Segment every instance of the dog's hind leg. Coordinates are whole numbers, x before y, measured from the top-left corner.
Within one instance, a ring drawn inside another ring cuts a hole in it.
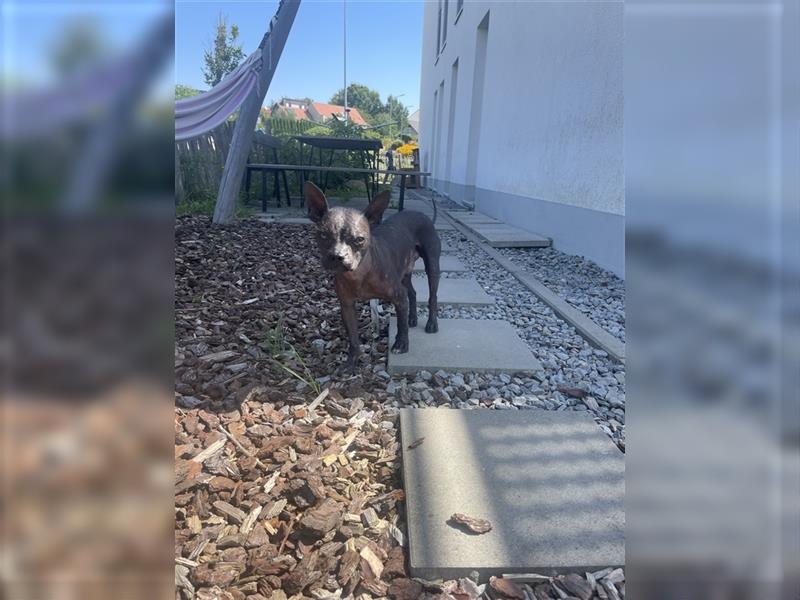
[[[403,286],[407,289],[407,293],[409,305],[409,312],[408,321],[409,327],[416,327],[418,323],[417,311],[416,294],[413,284],[411,273],[409,273],[402,279]]]
[[[440,244],[437,236],[436,243],[431,247],[425,248],[422,255],[428,280],[429,292],[429,300],[428,302],[429,314],[425,329],[426,333],[436,333],[438,330],[438,301],[437,297],[440,274]]]

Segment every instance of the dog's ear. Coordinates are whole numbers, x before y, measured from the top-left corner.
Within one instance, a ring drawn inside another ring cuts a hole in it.
[[[316,185],[309,181],[306,181],[303,188],[305,201],[307,205],[309,218],[316,223],[320,222],[328,210],[328,205],[324,194]]]
[[[380,223],[384,212],[389,204],[391,196],[391,190],[384,190],[375,196],[364,211],[365,216],[371,225],[376,225]]]

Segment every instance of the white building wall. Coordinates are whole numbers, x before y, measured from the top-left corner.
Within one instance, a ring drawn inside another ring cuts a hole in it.
[[[583,255],[621,275],[624,271],[624,210],[622,58],[623,46],[623,2],[464,2],[461,14],[456,13],[456,0],[450,0],[445,48],[436,57],[438,2],[426,2],[423,29],[420,141],[423,167],[434,174],[428,184],[457,201],[475,204],[476,209],[524,228],[553,238],[555,247],[567,252]],[[483,95],[474,94],[478,29],[488,14]],[[454,62],[458,61],[455,103],[452,99]],[[473,174],[469,170],[470,138],[475,152]],[[482,102],[480,114],[473,114],[473,102]],[[452,147],[447,171],[449,142]]]

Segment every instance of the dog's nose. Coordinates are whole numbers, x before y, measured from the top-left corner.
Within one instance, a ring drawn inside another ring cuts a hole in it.
[[[332,254],[329,254],[329,259],[333,261],[341,262],[344,260],[344,256],[339,254],[334,253],[330,253]]]

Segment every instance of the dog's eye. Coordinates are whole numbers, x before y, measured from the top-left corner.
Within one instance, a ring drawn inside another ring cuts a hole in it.
[[[365,241],[365,238],[361,236],[357,236],[355,239],[355,242],[360,245],[361,243],[362,245]]]

